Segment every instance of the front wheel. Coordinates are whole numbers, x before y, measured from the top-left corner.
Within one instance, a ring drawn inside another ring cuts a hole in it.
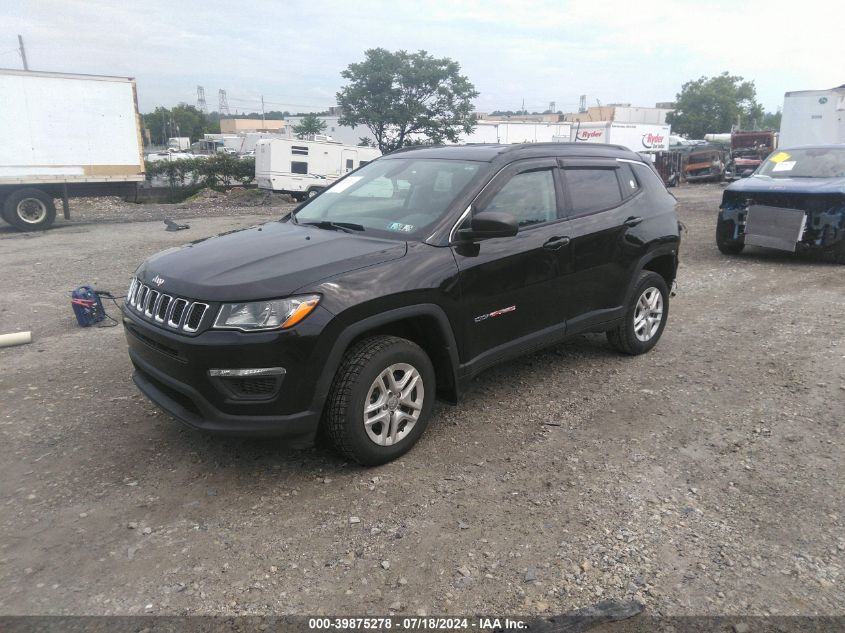
[[[21,231],[45,230],[51,226],[55,220],[56,210],[53,198],[41,190],[33,188],[26,188],[14,191],[8,195],[3,205],[3,218],[13,226]]]
[[[735,222],[732,220],[727,220],[722,217],[720,213],[717,219],[716,234],[716,244],[720,252],[730,255],[735,255],[740,253],[744,248],[744,241],[741,239],[734,239],[735,229]]]
[[[392,336],[376,336],[362,340],[348,350],[336,374],[326,403],[323,422],[324,428],[336,449],[346,457],[366,466],[379,465],[395,459],[409,450],[417,441],[427,426],[435,395],[435,373],[430,359],[420,347],[408,340]]]
[[[655,346],[661,336],[668,318],[669,308],[669,297],[668,288],[663,276],[651,271],[642,271],[635,286],[622,323],[612,330],[607,331],[607,338],[612,347],[625,354],[636,355],[646,353]]]

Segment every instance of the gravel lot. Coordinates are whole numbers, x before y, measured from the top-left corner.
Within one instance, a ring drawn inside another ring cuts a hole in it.
[[[479,376],[459,407],[440,405],[421,443],[400,461],[368,471],[348,464],[324,447],[291,453],[276,441],[247,441],[209,437],[183,428],[141,397],[133,385],[121,327],[79,329],[70,310],[68,291],[85,282],[123,294],[131,272],[148,254],[189,240],[278,217],[287,207],[277,201],[239,206],[228,198],[174,206],[101,201],[80,203],[76,219],[37,235],[0,228],[0,333],[32,329],[34,344],[0,350],[0,614],[512,614],[558,613],[610,597],[640,599],[651,614],[843,614],[845,602],[845,309],[845,268],[752,248],[739,257],[721,256],[712,240],[720,186],[704,185],[676,189],[685,233],[677,294],[662,342],[647,356],[626,359],[612,352],[601,335],[584,336]],[[164,217],[189,222],[189,231],[164,232]]]

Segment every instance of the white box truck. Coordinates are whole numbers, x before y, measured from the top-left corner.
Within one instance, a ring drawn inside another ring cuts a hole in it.
[[[795,91],[785,93],[780,130],[779,147],[785,147],[813,144],[832,144],[845,143],[845,85],[828,90]]]
[[[571,141],[576,142],[586,142],[621,145],[637,152],[650,152],[669,151],[670,126],[659,124],[627,123],[620,123],[612,121],[603,121],[601,122],[576,122],[572,124]]]
[[[191,146],[191,139],[188,137],[171,137],[168,139],[167,148],[172,149],[178,151],[185,151],[190,150]]]
[[[324,140],[262,139],[255,143],[255,160],[256,180],[258,188],[287,193],[300,200],[316,195],[343,175],[380,156],[381,152],[376,148],[348,145]]]
[[[541,122],[519,122],[488,120],[482,120],[477,123],[472,133],[461,135],[461,143],[489,143],[512,144],[544,142],[558,142],[562,139],[569,143],[572,123],[568,122],[551,123]]]
[[[62,198],[65,218],[69,218],[68,198],[72,196],[134,195],[138,182],[145,180],[141,132],[134,80],[130,78],[9,70],[0,69],[0,200],[3,218],[20,230],[42,230],[52,225],[56,215],[55,198]]]

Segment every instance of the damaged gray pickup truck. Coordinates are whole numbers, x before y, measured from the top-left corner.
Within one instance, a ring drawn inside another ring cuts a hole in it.
[[[837,263],[845,264],[845,145],[827,145],[823,146],[807,146],[775,151],[760,165],[753,175],[731,184],[724,192],[717,223],[716,242],[720,251],[727,254],[738,254],[747,244],[806,254],[814,253]]]

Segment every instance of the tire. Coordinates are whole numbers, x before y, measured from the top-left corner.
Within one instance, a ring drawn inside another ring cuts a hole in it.
[[[323,190],[323,188],[312,188],[307,191],[307,193],[305,197],[309,199],[315,197],[320,194]]]
[[[662,334],[669,316],[669,295],[666,283],[662,276],[652,271],[642,271],[636,283],[622,323],[606,333],[610,345],[616,350],[629,355],[638,355],[648,352],[656,345]],[[647,320],[644,324],[641,319],[644,315]]]
[[[744,248],[744,241],[733,239],[735,231],[735,222],[732,220],[724,220],[720,212],[717,220],[716,233],[716,244],[718,248],[723,254],[734,255],[739,254]]]
[[[845,265],[845,239],[843,239],[825,251],[823,259],[828,262],[843,265]]]
[[[324,431],[338,452],[349,459],[365,466],[374,466],[394,460],[408,451],[417,441],[427,426],[435,395],[435,373],[430,359],[420,347],[408,340],[392,336],[375,336],[360,341],[347,351],[336,374],[327,399],[323,419]],[[398,399],[390,389],[397,381],[416,381],[414,386],[407,385],[397,391],[403,396]],[[365,425],[365,416],[375,421]],[[368,413],[364,411],[366,405],[374,408]],[[393,381],[387,374],[392,367]]]
[[[3,218],[14,227],[22,231],[45,230],[49,228],[55,220],[56,214],[56,208],[52,197],[40,190],[33,188],[26,188],[11,192],[6,198],[3,204]]]

